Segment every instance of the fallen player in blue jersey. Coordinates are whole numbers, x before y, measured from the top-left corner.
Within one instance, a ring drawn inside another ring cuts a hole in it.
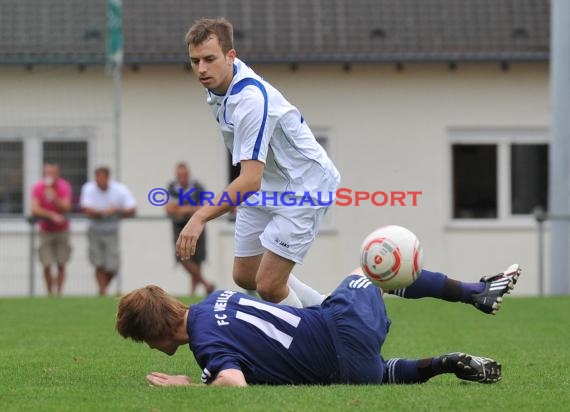
[[[170,296],[157,286],[148,286],[134,291],[121,298],[118,307],[116,329],[122,337],[141,342],[172,356],[180,346],[188,344],[202,370],[202,383],[230,386],[246,386],[250,384],[347,384],[422,383],[437,375],[453,373],[460,379],[482,383],[495,383],[501,379],[501,365],[492,359],[455,352],[436,357],[416,360],[399,358],[384,360],[380,352],[389,330],[390,322],[387,316],[381,291],[355,269],[321,305],[304,308],[297,308],[265,302],[242,293],[230,291],[216,291],[201,302],[189,307]],[[185,386],[191,384],[190,377],[183,375],[168,375],[154,371],[146,377],[151,384],[157,386]]]

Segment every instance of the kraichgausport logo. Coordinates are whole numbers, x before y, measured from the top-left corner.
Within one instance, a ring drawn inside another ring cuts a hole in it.
[[[317,207],[325,207],[334,204],[338,206],[359,206],[368,202],[376,206],[418,206],[418,196],[423,195],[423,191],[354,191],[348,188],[340,188],[334,192],[307,192],[299,193],[287,191],[283,192],[269,191],[243,192],[236,192],[236,198],[232,199],[229,193],[223,190],[218,196],[215,192],[207,191],[196,192],[196,188],[188,189],[179,188],[175,197],[164,188],[152,188],[148,194],[148,202],[154,206],[165,206],[173,198],[179,205],[202,206],[218,206],[227,205],[233,207],[241,205],[254,206]]]

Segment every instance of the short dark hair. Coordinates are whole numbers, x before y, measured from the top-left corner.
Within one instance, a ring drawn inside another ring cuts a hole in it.
[[[229,51],[234,48],[233,33],[233,27],[231,23],[224,18],[211,19],[209,18],[201,18],[192,25],[188,31],[185,37],[186,44],[195,46],[200,44],[207,40],[212,35],[216,36],[220,44],[223,53],[225,54]]]
[[[104,173],[108,178],[110,175],[110,168],[105,166],[102,166],[95,169],[95,174],[102,173]]]
[[[187,163],[183,161],[181,161],[176,164],[176,169],[179,169],[183,168],[188,170],[190,169]]]

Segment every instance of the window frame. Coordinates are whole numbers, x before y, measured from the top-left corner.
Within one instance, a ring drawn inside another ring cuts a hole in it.
[[[495,228],[499,227],[522,228],[534,227],[536,223],[533,214],[520,215],[512,214],[511,195],[512,188],[511,175],[511,144],[543,144],[550,145],[549,133],[547,128],[537,127],[535,128],[509,128],[459,129],[452,128],[448,130],[448,148],[447,152],[448,158],[446,164],[448,169],[446,186],[450,195],[447,204],[448,209],[447,214],[449,228]],[[453,182],[453,146],[458,144],[473,145],[493,144],[497,146],[497,218],[457,218],[453,216],[454,193]]]
[[[22,197],[25,198],[24,190],[25,182],[25,168],[26,164],[25,153],[25,141],[18,135],[11,134],[4,137],[3,139],[0,133],[0,142],[7,143],[20,143],[22,147],[21,157],[22,159],[22,183],[21,181],[22,187]],[[21,215],[14,213],[0,213],[0,217],[9,217],[11,218],[18,217]],[[22,207],[25,207],[24,203],[22,198]]]
[[[43,143],[47,141],[83,141],[87,143],[87,176],[91,176],[96,152],[96,128],[87,126],[37,127],[23,127],[0,127],[0,141],[23,141],[23,209],[22,214],[0,214],[0,221],[7,231],[18,233],[29,229],[28,223],[23,220],[31,214],[31,203],[30,198],[32,187],[43,175]]]

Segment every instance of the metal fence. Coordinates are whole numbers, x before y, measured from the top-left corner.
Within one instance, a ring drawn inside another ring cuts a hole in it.
[[[0,226],[0,296],[40,296],[45,294],[41,263],[38,258],[39,230],[33,219],[21,216],[2,219]],[[123,219],[121,226],[121,253],[122,259],[121,270],[110,290],[122,291],[125,270],[139,271],[148,269],[147,280],[151,281],[164,274],[166,268],[176,268],[170,218],[163,216],[138,216],[133,218]],[[67,273],[64,294],[83,295],[95,295],[97,291],[93,268],[89,262],[86,232],[88,218],[78,215],[71,217],[70,241],[73,249],[71,259],[67,266]],[[570,222],[570,215],[558,215],[548,214],[541,210],[536,210],[538,260],[537,264],[538,294],[544,297],[546,282],[546,258],[547,249],[546,234],[548,221],[562,220]],[[143,256],[150,264],[137,262]],[[186,293],[188,289],[183,289],[180,293]],[[182,272],[176,276],[186,276]]]
[[[39,229],[34,218],[22,217],[3,218],[0,227],[0,296],[41,296],[46,294],[43,277],[43,269],[38,257],[39,239]],[[146,267],[153,274],[145,274],[150,282],[164,275],[165,269],[176,267],[172,237],[171,220],[165,216],[140,216],[122,220],[120,232],[121,246],[121,270],[111,286],[110,293],[114,289],[119,293],[123,288],[123,273],[127,270],[137,272]],[[66,267],[66,279],[64,287],[64,294],[79,295],[95,295],[97,291],[93,268],[88,260],[88,246],[86,232],[89,220],[82,216],[71,216],[70,241],[72,248],[71,258]],[[142,257],[153,262],[150,265],[140,261]],[[180,281],[186,283],[187,279],[181,274]],[[184,288],[180,293],[186,294],[188,289]],[[55,268],[51,272],[55,274]]]

